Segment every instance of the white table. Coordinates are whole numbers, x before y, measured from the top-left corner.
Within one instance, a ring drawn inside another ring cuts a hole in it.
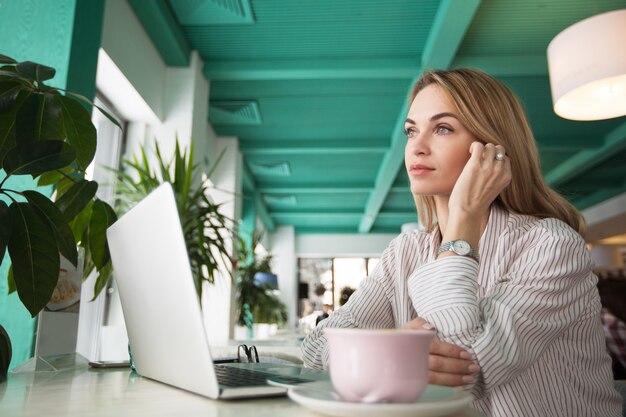
[[[126,369],[83,369],[46,373],[9,375],[8,381],[0,384],[0,417],[15,417],[97,417],[102,416],[147,417],[171,416],[182,417],[239,417],[243,416],[294,417],[319,416],[284,397],[276,398],[229,401],[220,401],[212,400],[187,392],[132,374]],[[479,417],[484,415],[469,410],[455,415],[455,417]]]

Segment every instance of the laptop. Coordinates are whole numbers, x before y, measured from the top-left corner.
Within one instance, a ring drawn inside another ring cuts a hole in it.
[[[261,363],[214,364],[205,330],[200,305],[197,297],[183,234],[172,187],[167,183],[160,186],[119,219],[107,231],[108,243],[136,371],[142,376],[214,399],[224,399],[284,395],[288,386],[297,383],[328,379],[327,374],[297,366]]]

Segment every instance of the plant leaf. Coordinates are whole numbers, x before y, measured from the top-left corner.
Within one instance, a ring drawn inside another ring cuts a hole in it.
[[[49,79],[51,79],[55,76],[56,70],[53,68],[43,65],[29,61],[24,61],[26,62],[21,62],[16,65],[17,72],[24,76],[34,80],[40,83]]]
[[[8,206],[5,202],[0,200],[0,265],[4,258],[7,246],[11,233],[12,228],[12,224],[10,220],[8,210]]]
[[[9,241],[8,247],[12,262],[13,273],[18,295],[33,317],[48,303],[58,280],[60,261],[60,257],[56,241],[49,223],[36,213],[36,209],[29,203],[14,203],[9,207],[9,211],[13,225],[13,232]]]
[[[86,241],[83,241],[83,237],[88,237],[88,227],[91,217],[92,210],[93,206],[93,200],[90,200],[84,208],[70,223],[70,227],[73,233],[76,242],[79,242],[82,247],[88,248],[88,238],[84,239]]]
[[[94,295],[91,301],[95,300],[100,293],[106,286],[113,271],[112,264],[110,261],[102,267],[98,272],[98,276],[95,283],[94,288]]]
[[[0,112],[0,164],[1,164],[7,152],[15,146],[15,136],[16,114],[20,107],[31,93],[25,91],[21,91],[11,107],[3,112]]]
[[[34,177],[44,172],[59,169],[67,166],[75,160],[75,153],[72,147],[63,141],[53,140],[42,140],[42,141],[23,143],[10,150],[5,157],[3,163],[3,167],[8,175],[19,174],[30,174]]]
[[[45,172],[39,178],[37,184],[39,186],[53,185],[57,184],[68,176],[70,176],[76,170],[71,165],[64,168],[58,170]]]
[[[110,226],[117,220],[117,216],[111,207],[103,201],[97,199],[94,203],[91,218],[89,225],[89,247],[92,259],[97,269],[100,270],[110,261],[110,255],[107,242],[106,229]]]
[[[60,95],[55,98],[60,104],[63,115],[63,121],[68,142],[76,149],[77,155],[77,161],[80,168],[84,170],[88,167],[95,155],[97,141],[96,138],[96,130],[91,121],[91,115],[83,105],[73,99]]]
[[[23,80],[25,79],[22,75],[18,74],[14,67],[3,67],[0,71],[0,79],[7,80]],[[5,77],[7,78],[2,78]]]
[[[12,58],[2,54],[0,54],[0,64],[17,64],[17,61]]]
[[[93,181],[81,180],[72,186],[62,195],[57,199],[56,204],[64,215],[66,220],[69,222],[77,216],[85,207],[88,203],[96,195],[98,184]]]
[[[55,236],[59,250],[63,256],[67,259],[77,268],[78,256],[76,242],[73,234],[68,224],[63,215],[56,205],[45,196],[35,191],[27,190],[22,193],[30,203],[37,208],[47,221],[49,221]]]
[[[13,103],[17,97],[19,93],[23,88],[21,84],[13,82],[0,82],[0,112],[1,112],[10,107]]]
[[[6,379],[12,355],[12,349],[11,342],[9,336],[6,331],[2,325],[0,325],[0,383]]]
[[[16,138],[18,142],[26,142],[42,140],[63,140],[65,137],[65,133],[61,115],[61,107],[55,95],[53,94],[42,94],[36,93],[30,95],[19,109],[16,115]]]
[[[119,128],[122,129],[122,127],[118,121],[104,109],[93,102],[84,96],[79,94],[62,89],[58,89],[66,92],[66,96],[70,96],[82,101],[91,106],[95,107],[106,117],[114,124]]]
[[[12,265],[9,268],[7,276],[8,288],[8,294],[10,294],[16,291],[15,281],[14,281]]]
[[[58,181],[55,185],[55,194],[56,192],[55,200],[57,200],[60,196],[64,194],[74,185],[78,182],[84,179],[85,178],[72,178],[64,177]]]
[[[35,133],[35,140],[64,140],[66,136],[63,123],[61,118],[62,112],[60,104],[57,99],[58,95],[47,93],[45,94],[40,94],[40,105],[38,110],[37,119],[38,124]]]

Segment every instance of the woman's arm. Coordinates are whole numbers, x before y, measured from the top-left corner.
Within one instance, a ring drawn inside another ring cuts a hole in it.
[[[577,233],[557,220],[545,219],[523,237],[529,240],[518,253],[508,254],[515,258],[507,261],[511,265],[481,300],[477,298],[479,264],[465,257],[454,256],[436,260],[417,269],[409,279],[409,292],[417,313],[435,326],[441,339],[472,351],[481,369],[482,384],[487,389],[511,381],[533,364],[556,338],[576,321],[586,306],[588,295],[595,285],[595,280],[591,274],[591,261],[583,241]]]

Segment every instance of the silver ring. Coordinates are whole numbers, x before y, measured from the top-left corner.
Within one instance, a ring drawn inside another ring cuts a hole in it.
[[[499,161],[503,161],[505,158],[505,154],[500,152],[496,154],[495,159],[495,160]]]

